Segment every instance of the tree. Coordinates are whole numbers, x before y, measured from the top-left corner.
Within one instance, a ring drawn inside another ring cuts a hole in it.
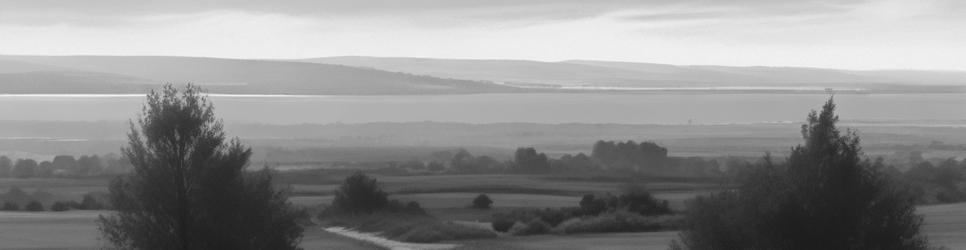
[[[11,176],[11,172],[13,168],[13,163],[11,159],[6,156],[0,156],[0,177],[7,177]]]
[[[362,212],[363,213],[371,213],[380,210],[385,209],[389,203],[388,198],[388,194],[381,189],[376,180],[361,172],[357,172],[346,178],[340,188],[335,192],[335,196],[332,202],[332,207],[341,212],[354,213]]]
[[[77,170],[77,160],[71,155],[59,155],[54,157],[51,164],[51,168],[52,172],[56,173],[60,173],[75,174]]]
[[[32,159],[18,159],[15,164],[12,171],[12,176],[18,178],[29,178],[34,177],[38,165],[36,161]]]
[[[88,176],[100,173],[103,169],[102,160],[96,155],[89,155],[91,156],[84,155],[77,160],[77,164],[75,174],[82,176]]]
[[[928,243],[920,231],[923,218],[915,213],[915,197],[909,189],[888,175],[880,164],[873,164],[867,159],[862,161],[859,138],[853,130],[841,131],[835,126],[839,118],[834,114],[835,104],[830,98],[820,113],[812,111],[801,131],[806,144],[794,147],[785,164],[775,164],[768,155],[746,176],[739,178],[736,188],[691,201],[679,244],[671,247],[695,249],[928,249]]]
[[[541,173],[546,173],[550,171],[550,164],[547,156],[543,153],[539,153],[532,147],[530,148],[518,148],[515,153],[514,157],[513,168],[515,172],[532,174]]]
[[[109,200],[115,212],[98,219],[99,228],[106,240],[121,249],[296,249],[303,230],[295,221],[305,213],[295,209],[287,200],[287,190],[276,190],[272,183],[272,174],[266,169],[254,172],[245,171],[252,150],[235,139],[226,143],[221,123],[215,118],[212,105],[196,86],[187,85],[182,92],[169,84],[160,91],[152,91],[136,124],[132,121],[129,135],[129,145],[121,150],[134,167],[133,172],[113,179],[109,187]]]
[[[486,194],[479,194],[473,201],[473,206],[471,207],[478,209],[490,209],[493,202]]]

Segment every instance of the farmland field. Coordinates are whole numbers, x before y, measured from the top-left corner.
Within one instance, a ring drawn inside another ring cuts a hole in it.
[[[73,211],[69,212],[41,212],[37,213],[19,212],[0,212],[0,241],[4,242],[0,249],[97,249],[101,244],[94,220],[100,212]],[[656,232],[654,233],[630,233],[571,235],[565,237],[552,235],[521,237],[502,237],[497,239],[460,242],[455,242],[463,245],[461,249],[587,249],[591,247],[613,249],[663,249],[669,241],[675,237],[676,232]],[[926,216],[926,223],[924,230],[934,244],[956,249],[966,249],[966,203],[926,206],[920,207],[918,211]],[[357,242],[313,228],[306,230],[302,245],[307,249],[378,249],[377,247]]]
[[[619,183],[567,181],[529,176],[497,175],[481,175],[477,176],[379,176],[379,180],[390,190],[397,191],[419,189],[425,192],[394,194],[390,196],[395,199],[420,201],[432,214],[445,219],[469,221],[484,219],[491,213],[517,207],[552,207],[576,205],[580,198],[577,194],[581,192],[615,192]],[[95,249],[101,245],[94,220],[101,212],[79,211],[63,212],[0,212],[0,240],[4,243],[0,248],[7,249],[35,248],[40,249]],[[525,237],[502,237],[492,240],[454,242],[462,245],[459,249],[585,249],[589,247],[615,249],[663,249],[676,234],[672,232],[595,234],[559,236],[549,235]],[[922,206],[918,211],[926,216],[926,225],[924,229],[933,243],[955,249],[966,249],[966,203],[944,205]],[[374,246],[332,234],[318,228],[308,228],[302,242],[305,249],[379,249]],[[656,197],[671,200],[672,207],[680,208],[682,201],[703,190],[708,185],[667,182],[656,182],[652,184]],[[5,180],[1,183],[7,186],[14,184],[28,188],[50,184],[49,190],[69,190],[73,186],[84,189],[103,190],[105,181],[48,179],[44,180]],[[499,185],[521,188],[520,192],[494,193],[489,194],[494,201],[494,209],[489,211],[465,208],[476,192],[450,192],[446,190],[485,186],[499,187]],[[327,196],[299,196],[292,199],[295,204],[312,206],[327,202],[331,198]],[[525,193],[529,190],[541,190],[555,186],[565,191],[561,193]],[[319,192],[323,185],[308,185]]]

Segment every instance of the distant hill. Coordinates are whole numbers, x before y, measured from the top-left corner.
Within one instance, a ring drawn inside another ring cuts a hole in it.
[[[746,86],[799,87],[803,86],[845,88],[863,88],[885,90],[945,90],[949,89],[962,90],[966,83],[966,72],[910,71],[897,70],[889,71],[860,71],[796,67],[741,67],[719,66],[683,66],[663,64],[581,60],[550,62],[515,60],[482,60],[362,57],[325,57],[299,60],[307,62],[343,65],[450,78],[491,81],[524,86],[535,84],[563,87],[661,88],[666,87],[731,87]]]
[[[179,57],[135,56],[0,56],[0,93],[140,93],[164,83],[194,83],[202,85],[215,92],[224,93],[275,94],[445,94],[509,92],[519,91],[515,88],[481,81],[449,79],[338,65],[280,61]]]

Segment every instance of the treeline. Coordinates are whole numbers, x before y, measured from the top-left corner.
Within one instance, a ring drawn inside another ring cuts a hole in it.
[[[103,194],[87,193],[82,196],[81,201],[69,200],[60,200],[55,195],[39,189],[34,190],[31,194],[18,187],[11,187],[5,192],[0,194],[0,203],[2,203],[0,210],[5,211],[46,211],[48,206],[50,211],[85,210],[94,210],[107,209],[109,207]],[[50,204],[46,207],[44,204]]]
[[[515,150],[512,160],[502,161],[489,156],[476,156],[464,149],[460,149],[455,152],[445,151],[435,153],[433,161],[425,162],[415,160],[394,164],[395,167],[417,172],[465,174],[549,174],[572,173],[599,173],[612,172],[639,175],[659,175],[701,177],[716,177],[725,174],[722,170],[723,165],[719,160],[696,157],[676,157],[668,156],[668,150],[652,142],[619,141],[596,141],[590,155],[579,153],[575,155],[567,154],[555,159],[531,147],[522,147]],[[727,161],[738,161],[740,165],[746,162],[733,158]]]
[[[108,154],[103,156],[93,155],[83,155],[77,158],[70,155],[60,155],[56,156],[51,160],[38,162],[33,159],[18,159],[15,161],[5,156],[0,156],[0,178],[37,178],[60,177],[84,177],[110,175],[114,175],[127,172],[131,169],[130,162],[114,154]]]
[[[950,203],[966,201],[966,158],[959,161],[953,158],[949,158],[936,164],[923,160],[916,165],[905,172],[901,173],[893,167],[889,168],[891,173],[898,176],[907,183],[911,185],[913,190],[919,198],[918,202],[922,204]],[[881,159],[877,164],[881,164]]]

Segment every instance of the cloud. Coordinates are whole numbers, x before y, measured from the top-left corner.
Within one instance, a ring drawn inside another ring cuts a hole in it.
[[[67,23],[82,25],[108,25],[114,22],[123,22],[131,18],[141,16],[186,14],[216,11],[235,11],[269,13],[320,18],[365,17],[402,17],[414,19],[448,19],[466,18],[471,20],[492,22],[528,20],[570,20],[595,17],[621,11],[658,9],[678,6],[700,8],[727,8],[742,9],[746,12],[765,13],[772,11],[810,11],[822,6],[848,5],[864,2],[864,0],[734,0],[730,1],[712,0],[495,0],[297,0],[275,1],[251,0],[218,0],[200,1],[178,0],[156,1],[102,0],[68,1],[58,0],[0,0],[0,19],[6,23],[16,23],[37,25]],[[700,17],[700,12],[681,10],[685,13],[668,13],[666,17],[673,18]]]
[[[174,55],[243,58],[288,58],[349,55],[524,59],[539,60],[593,59],[683,64],[765,65],[836,67],[863,69],[887,68],[963,69],[960,62],[966,53],[966,20],[960,12],[966,11],[966,1],[950,0],[623,0],[315,0],[276,1],[228,0],[198,1],[62,0],[0,1],[0,54],[51,54]]]

